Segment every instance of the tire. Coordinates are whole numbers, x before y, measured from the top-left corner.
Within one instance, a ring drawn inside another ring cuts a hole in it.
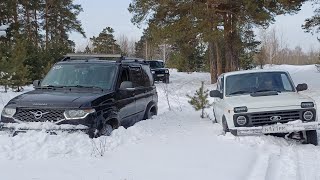
[[[155,112],[153,111],[152,110],[154,106],[149,106],[151,107],[148,107],[145,113],[143,120],[149,119],[153,116],[157,115],[157,114],[156,110]]]
[[[214,118],[213,119],[213,123],[218,123],[216,117],[214,110],[213,108],[213,112]]]
[[[225,118],[223,118],[222,123],[223,131],[226,133],[231,131],[229,130],[227,122]]]
[[[169,76],[165,76],[164,81],[163,79],[163,83],[169,84]]]
[[[306,143],[308,144],[312,144],[316,146],[318,145],[317,131],[315,130],[309,130],[311,131],[306,131]]]
[[[101,136],[110,136],[112,133],[113,129],[112,125],[108,124],[105,124],[104,127],[99,130],[98,129],[92,130],[88,133],[89,137],[92,138],[97,138]]]

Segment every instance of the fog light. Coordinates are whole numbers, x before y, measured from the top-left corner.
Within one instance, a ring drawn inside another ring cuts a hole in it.
[[[237,119],[237,124],[241,126],[245,125],[247,122],[247,120],[245,116],[241,116],[237,117],[236,121]]]
[[[307,121],[308,121],[312,120],[314,115],[312,111],[306,111],[305,113],[304,111],[303,118]]]

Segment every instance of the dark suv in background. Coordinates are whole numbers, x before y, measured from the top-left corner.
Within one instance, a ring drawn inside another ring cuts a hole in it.
[[[61,61],[55,64],[42,81],[34,81],[35,90],[26,93],[16,97],[10,101],[3,109],[0,122],[2,130],[8,130],[9,123],[49,122],[59,125],[65,124],[76,125],[84,125],[90,137],[97,137],[103,135],[110,135],[113,129],[117,129],[120,125],[127,127],[132,125],[138,121],[149,118],[157,114],[158,105],[158,96],[150,68],[148,63],[142,60],[114,55],[107,55],[69,54]],[[11,132],[20,130],[10,128]]]
[[[148,60],[147,62],[150,66],[153,76],[154,80],[157,81],[162,81],[164,83],[169,83],[169,78],[170,74],[169,73],[169,69],[167,68],[165,68],[164,63],[162,60]]]

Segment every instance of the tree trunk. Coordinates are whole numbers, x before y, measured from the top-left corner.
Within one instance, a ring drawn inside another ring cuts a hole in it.
[[[208,46],[209,54],[209,59],[208,57],[210,66],[211,81],[211,85],[212,84],[216,83],[217,79],[217,70],[216,59],[214,57],[214,45],[213,45],[214,43],[213,42],[209,42],[209,48]]]
[[[37,47],[39,46],[38,41],[38,26],[37,11],[37,3],[35,3],[34,6],[34,26],[35,30],[34,33],[35,43]]]
[[[48,28],[49,18],[48,13],[49,13],[48,11],[49,7],[49,0],[46,0],[45,3],[45,45],[46,49],[48,48],[49,34],[49,26]]]

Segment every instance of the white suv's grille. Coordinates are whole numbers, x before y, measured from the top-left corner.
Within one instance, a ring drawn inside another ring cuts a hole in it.
[[[301,119],[301,111],[297,110],[294,110],[290,111],[285,111],[267,112],[257,113],[253,113],[249,115],[249,118],[253,126],[259,125],[272,124],[280,122],[281,123],[285,123],[287,122]]]

